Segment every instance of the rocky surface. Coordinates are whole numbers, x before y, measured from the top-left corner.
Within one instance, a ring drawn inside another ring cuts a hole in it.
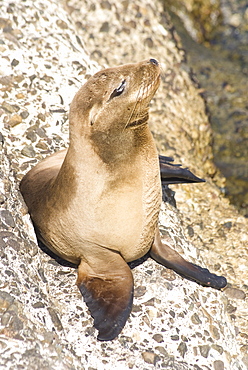
[[[0,246],[1,259],[0,302],[0,369],[150,369],[154,368],[179,369],[248,369],[247,282],[247,266],[248,222],[228,203],[212,180],[220,186],[224,183],[212,163],[211,130],[200,93],[191,78],[171,22],[158,1],[151,2],[147,0],[115,2],[111,0],[95,2],[91,0],[63,2],[54,0],[0,2],[1,99],[0,106],[1,131]],[[166,241],[190,259],[228,277],[229,285],[223,292],[201,287],[180,277],[149,259],[134,269],[135,295],[132,313],[121,335],[114,342],[102,343],[96,341],[96,333],[92,326],[92,320],[75,285],[76,269],[59,264],[39,249],[31,223],[18,189],[18,183],[24,173],[40,159],[66,145],[68,141],[68,108],[74,94],[88,76],[102,67],[142,60],[151,56],[158,59],[163,69],[162,85],[151,105],[151,126],[159,151],[190,167],[196,174],[207,178],[207,184],[174,186],[177,208],[163,203],[160,218],[161,230]]]
[[[210,111],[212,127],[214,131],[214,161],[218,167],[226,177],[225,192],[235,206],[239,208],[240,211],[246,218],[248,214],[248,149],[247,141],[248,133],[248,118],[246,93],[248,88],[248,78],[242,71],[238,62],[234,62],[227,59],[227,57],[218,51],[210,50],[201,46],[193,47],[197,44],[193,43],[191,50],[190,63],[200,77],[201,85],[204,90],[204,97],[208,104]]]
[[[174,26],[181,39],[182,47],[187,50],[187,65],[192,68],[201,86],[203,95],[206,100],[210,115],[211,125],[213,132],[213,144],[214,162],[226,178],[225,193],[244,216],[248,217],[248,119],[247,100],[248,80],[247,76],[248,70],[248,35],[247,31],[248,9],[246,0],[172,0],[163,1],[165,9],[170,11]]]

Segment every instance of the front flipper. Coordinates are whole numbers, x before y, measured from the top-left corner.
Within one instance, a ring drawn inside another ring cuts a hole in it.
[[[218,276],[214,274],[210,273],[208,269],[198,266],[187,261],[182,257],[176,251],[172,249],[167,245],[163,244],[160,238],[160,234],[158,229],[157,229],[154,242],[150,251],[150,256],[155,260],[164,266],[173,270],[183,277],[196,282],[204,286],[213,287],[211,288],[220,289],[224,288],[227,284],[226,278],[222,276]]]
[[[77,284],[94,320],[94,326],[99,332],[97,339],[103,341],[113,340],[120,333],[126,322],[131,311],[133,299],[133,277],[130,269],[120,254],[104,249],[102,254],[99,250],[98,256],[88,263],[82,260],[78,268],[78,275]]]
[[[161,180],[164,185],[183,183],[191,183],[204,182],[206,181],[197,177],[190,171],[186,168],[182,168],[180,164],[176,164],[170,163],[174,161],[171,157],[167,157],[159,155],[159,159],[160,169]]]

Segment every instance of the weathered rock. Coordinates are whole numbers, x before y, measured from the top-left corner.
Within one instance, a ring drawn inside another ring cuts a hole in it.
[[[1,210],[0,213],[0,218],[3,222],[6,225],[11,227],[12,229],[15,225],[15,223],[11,213],[9,212],[11,211],[5,210]]]
[[[157,355],[156,357],[155,353],[151,352],[143,352],[142,355],[143,358],[146,363],[155,365],[156,363],[156,359]]]
[[[19,114],[15,114],[11,116],[8,122],[8,124],[12,127],[13,127],[21,123],[22,122],[22,118]]]
[[[231,287],[227,287],[225,291],[226,295],[231,298],[234,299],[245,299],[246,297],[246,295],[244,291],[243,290],[232,287],[231,289]]]
[[[85,305],[75,285],[76,271],[70,267],[60,265],[38,248],[32,226],[18,189],[18,179],[46,154],[44,149],[51,153],[65,146],[68,141],[68,108],[74,94],[89,75],[101,68],[88,57],[93,54],[101,67],[136,61],[152,56],[160,60],[163,70],[162,85],[151,106],[151,126],[160,152],[188,166],[198,175],[210,179],[207,184],[175,186],[177,209],[172,205],[163,204],[160,217],[161,227],[164,239],[188,258],[226,276],[230,283],[247,294],[246,278],[248,222],[230,206],[208,176],[216,171],[212,162],[211,131],[205,111],[204,103],[186,71],[187,67],[184,63],[184,53],[180,48],[168,16],[162,10],[159,1],[140,0],[136,2],[122,1],[96,2],[92,0],[63,2],[52,0],[39,2],[19,1],[1,4],[0,9],[4,31],[2,35],[4,50],[1,54],[0,70],[2,75],[0,93],[7,105],[1,111],[1,122],[7,123],[9,115],[15,113],[16,94],[24,95],[18,102],[18,108],[23,121],[14,127],[2,124],[1,174],[2,209],[12,217],[2,217],[3,228],[0,240],[1,251],[1,285],[0,304],[1,312],[0,366],[4,368],[45,369],[120,368],[124,370],[160,367],[182,370],[220,367],[245,370],[246,354],[241,350],[247,343],[247,298],[239,299],[236,311],[229,309],[237,303],[223,292],[201,287],[174,274],[167,274],[166,270],[150,259],[133,269],[136,291],[134,302],[135,307],[121,335],[114,342],[102,343],[96,341],[96,333]],[[21,151],[31,143],[34,151],[31,158],[23,155]],[[14,58],[20,62],[17,66],[10,65]],[[146,363],[142,353],[149,353]],[[152,43],[144,43],[148,38],[152,38]],[[185,232],[189,235],[190,243],[185,236]],[[106,33],[106,21],[110,27]],[[21,29],[22,38],[19,33],[14,31]],[[127,33],[128,25],[132,25]]]

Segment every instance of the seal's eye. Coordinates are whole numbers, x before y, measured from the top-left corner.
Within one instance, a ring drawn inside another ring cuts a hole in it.
[[[125,89],[126,85],[126,80],[123,80],[118,88],[115,89],[110,96],[109,100],[110,100],[115,97],[121,95]]]

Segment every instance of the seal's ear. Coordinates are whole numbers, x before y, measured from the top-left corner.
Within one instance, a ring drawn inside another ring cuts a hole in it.
[[[94,326],[99,332],[97,339],[103,341],[113,340],[120,333],[126,322],[131,311],[133,299],[133,277],[130,269],[126,263],[120,255],[111,251],[108,251],[110,257],[103,262],[102,260],[94,261],[94,265],[97,266],[97,272],[93,271],[91,266],[83,261],[79,264],[77,284],[94,320]]]

